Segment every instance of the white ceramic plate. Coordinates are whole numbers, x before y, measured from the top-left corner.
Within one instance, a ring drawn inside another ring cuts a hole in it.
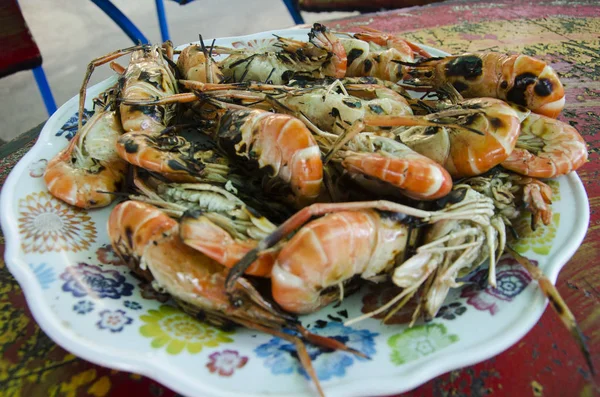
[[[68,143],[67,136],[73,132],[77,101],[76,96],[59,109],[46,124],[37,143],[15,167],[4,185],[0,206],[3,233],[6,239],[6,263],[22,287],[34,317],[44,331],[61,346],[80,357],[104,366],[146,375],[185,395],[220,396],[314,396],[314,390],[303,374],[289,344],[271,336],[241,329],[226,333],[196,321],[169,305],[153,299],[117,260],[109,247],[105,227],[110,208],[88,211],[77,210],[49,196],[41,177],[46,162]],[[396,324],[384,325],[372,318],[345,328],[341,322],[377,307],[386,292],[368,288],[348,298],[339,307],[331,307],[301,319],[313,332],[335,337],[370,356],[372,360],[363,360],[342,352],[323,352],[310,348],[314,364],[328,396],[363,396],[386,395],[409,390],[445,372],[479,362],[498,354],[518,341],[538,320],[545,308],[545,298],[525,271],[512,260],[503,258],[498,269],[498,289],[486,287],[483,273],[476,274],[468,285],[450,295],[437,318],[427,324],[419,323],[411,329],[406,328],[406,313],[392,318]],[[589,205],[583,185],[575,172],[551,182],[554,192],[553,208],[555,213],[552,225],[522,239],[517,248],[528,257],[536,261],[550,279],[555,280],[561,268],[578,248],[586,232],[589,219]],[[216,44],[225,45],[235,41],[270,38],[273,33],[303,40],[308,30],[288,30],[220,40]],[[114,78],[91,88],[87,98],[92,98],[112,83]],[[433,55],[444,55],[432,48]]]

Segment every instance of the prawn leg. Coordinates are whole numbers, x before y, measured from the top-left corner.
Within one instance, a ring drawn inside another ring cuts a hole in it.
[[[517,252],[509,246],[506,246],[506,251],[516,259],[539,284],[541,289],[548,299],[554,309],[563,323],[575,339],[580,349],[593,376],[595,375],[595,371],[591,357],[591,355],[583,334],[574,316],[560,295],[557,289],[543,273],[539,268],[534,265],[531,261]]]
[[[93,60],[89,63],[86,72],[79,94],[79,107],[78,130],[81,130],[82,126],[82,117],[85,106],[85,99],[87,90],[87,86],[92,75],[96,67],[103,65],[129,53],[146,47],[146,45],[138,45],[115,51]]]

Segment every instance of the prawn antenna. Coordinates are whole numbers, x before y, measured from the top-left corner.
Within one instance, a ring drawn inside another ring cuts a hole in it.
[[[585,337],[576,321],[575,317],[566,304],[555,287],[539,268],[534,265],[529,259],[521,255],[508,245],[505,248],[508,253],[524,267],[537,282],[561,320],[571,334],[575,339],[582,353],[591,372],[592,376],[596,376],[590,352],[585,340]]]

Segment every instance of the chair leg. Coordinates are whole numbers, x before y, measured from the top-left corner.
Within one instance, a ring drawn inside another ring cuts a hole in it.
[[[162,41],[165,42],[170,39],[168,27],[163,0],[155,0],[160,29]]]
[[[38,66],[32,70],[37,84],[44,102],[46,108],[49,115],[52,115],[57,109],[55,101],[42,66]]]
[[[298,0],[283,0],[283,1],[296,24],[303,24],[305,23],[303,17],[302,17],[298,7]]]
[[[117,7],[108,0],[90,0],[95,4],[111,18],[126,34],[135,44],[148,44],[149,42],[147,38],[143,34]]]

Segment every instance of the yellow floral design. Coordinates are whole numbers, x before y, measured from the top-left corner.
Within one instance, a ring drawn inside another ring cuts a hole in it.
[[[30,194],[19,200],[19,233],[23,239],[21,245],[24,253],[40,253],[64,251],[78,252],[89,248],[96,238],[96,231],[94,223],[86,211],[70,206],[57,199],[45,192],[39,192]]]
[[[166,345],[166,351],[170,354],[177,355],[185,348],[189,353],[194,354],[198,353],[205,347],[216,347],[222,343],[230,343],[234,341],[228,336],[232,332],[227,332],[198,321],[176,308],[166,305],[161,305],[158,310],[150,309],[147,314],[139,317],[145,324],[140,327],[140,333],[145,337],[152,338],[151,346],[154,348],[161,348]]]
[[[555,238],[560,219],[560,213],[554,213],[550,224],[546,226],[542,225],[538,227],[533,231],[530,226],[531,222],[531,214],[525,212],[518,220],[513,223],[518,234],[519,238],[513,245],[513,248],[518,252],[522,254],[530,250],[541,255],[548,255],[552,247],[552,243]]]
[[[552,202],[556,202],[560,201],[560,184],[558,181],[554,180],[547,180],[543,182],[545,183],[551,188],[552,192]]]

